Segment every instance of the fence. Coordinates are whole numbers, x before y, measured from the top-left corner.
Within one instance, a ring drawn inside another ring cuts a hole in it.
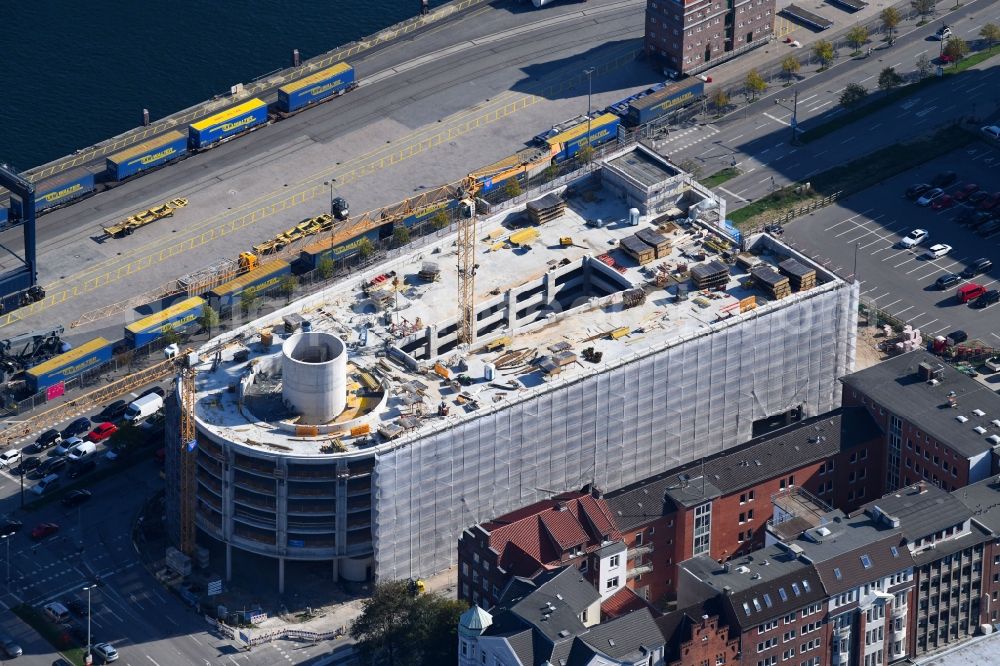
[[[231,640],[239,640],[250,647],[267,643],[277,640],[296,640],[317,643],[321,641],[337,639],[346,636],[346,628],[342,627],[326,632],[318,632],[302,630],[286,627],[270,630],[260,633],[253,633],[248,630],[239,630],[207,615],[205,619],[208,624],[215,628],[225,637]]]
[[[778,211],[772,216],[752,226],[739,228],[745,234],[756,233],[765,230],[768,226],[786,224],[797,218],[829,205],[839,199],[843,194],[840,190],[830,195],[809,201],[806,205],[784,211]]]

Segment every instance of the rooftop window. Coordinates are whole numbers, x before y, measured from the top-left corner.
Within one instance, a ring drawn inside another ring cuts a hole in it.
[[[865,569],[868,569],[872,567],[872,563],[868,554],[861,554],[860,559],[862,564]]]

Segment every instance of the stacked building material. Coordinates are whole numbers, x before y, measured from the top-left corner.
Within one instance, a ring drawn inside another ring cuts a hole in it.
[[[815,287],[816,281],[816,274],[815,269],[807,267],[795,259],[789,258],[779,263],[779,269],[781,274],[787,277],[793,290],[797,292],[811,289]]]
[[[655,257],[655,252],[654,248],[646,244],[635,235],[623,238],[619,241],[619,245],[623,251],[634,259],[641,265],[649,263],[653,261]]]
[[[788,278],[778,273],[768,266],[759,266],[751,269],[750,273],[756,283],[774,300],[779,300],[791,295],[791,290]]]
[[[440,268],[436,262],[424,261],[418,274],[421,279],[432,282],[437,281],[440,277]]]
[[[729,280],[729,269],[727,265],[717,260],[713,260],[706,263],[694,265],[690,269],[690,275],[693,282],[697,289],[721,289],[725,287]]]
[[[667,257],[670,253],[671,249],[671,242],[665,235],[652,229],[640,229],[635,235],[639,240],[652,247],[655,251],[655,257],[659,259]]]
[[[558,195],[551,193],[537,200],[528,203],[526,207],[529,216],[534,223],[539,225],[558,218],[564,214],[566,205],[564,200]]]
[[[633,288],[623,292],[623,305],[627,308],[636,307],[646,302],[646,294],[644,290],[640,288]]]

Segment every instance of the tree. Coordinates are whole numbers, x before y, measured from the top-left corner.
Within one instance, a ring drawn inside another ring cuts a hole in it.
[[[286,275],[279,281],[278,291],[286,297],[286,303],[289,301],[298,285],[298,281],[296,277],[292,275]]]
[[[858,24],[850,30],[847,35],[847,41],[854,49],[854,54],[857,55],[860,51],[861,47],[869,41],[869,37],[867,28]]]
[[[991,52],[996,42],[1000,41],[1000,26],[993,23],[987,23],[980,29],[979,36],[986,40],[989,46]]]
[[[375,253],[375,248],[371,241],[367,238],[363,238],[358,241],[357,246],[358,253],[362,260],[365,260]]]
[[[750,101],[753,101],[759,93],[765,91],[767,87],[767,83],[755,69],[751,69],[747,74],[745,80],[745,85],[750,97]]]
[[[587,144],[582,146],[578,151],[576,157],[579,163],[583,164],[588,163],[591,161],[595,153],[594,149],[591,145]]]
[[[916,68],[918,76],[921,79],[926,78],[932,74],[933,67],[931,62],[927,55],[922,53],[916,60]]]
[[[719,115],[729,106],[730,100],[726,92],[720,87],[713,92],[711,96],[711,102]]]
[[[952,58],[955,63],[967,56],[970,50],[968,43],[964,40],[958,37],[951,37],[948,41],[943,50],[943,54]]]
[[[782,62],[782,70],[788,82],[790,83],[792,78],[798,73],[801,68],[801,65],[798,59],[794,56],[788,55]]]
[[[900,12],[894,7],[886,7],[880,14],[880,18],[884,29],[886,30],[889,44],[892,45],[894,38],[894,30],[898,26],[902,19]]]
[[[813,53],[820,62],[821,64],[821,69],[826,69],[833,60],[835,56],[834,47],[828,40],[820,40],[813,44]]]
[[[544,180],[549,181],[554,180],[559,174],[559,170],[558,166],[554,164],[551,164],[543,170],[543,176]]]
[[[162,337],[166,344],[178,344],[181,340],[181,336],[172,325],[167,325],[162,330]]]
[[[883,90],[889,91],[897,87],[903,83],[903,77],[898,74],[893,67],[886,67],[880,73],[878,81],[878,87]]]
[[[330,257],[326,256],[321,258],[317,265],[317,270],[321,278],[325,280],[330,278],[333,274],[335,269],[335,261]]]
[[[445,229],[449,224],[449,218],[445,209],[441,209],[435,213],[431,220],[432,227],[436,230]]]
[[[219,317],[219,313],[213,308],[211,306],[205,305],[199,318],[199,322],[202,327],[211,334],[212,329],[218,326],[220,318]]]
[[[404,225],[399,225],[394,228],[393,233],[393,246],[398,248],[404,246],[410,242],[411,237],[409,229]]]
[[[245,316],[249,316],[250,313],[257,310],[260,302],[260,298],[256,293],[248,292],[243,292],[240,297],[240,305],[241,313]]]
[[[936,0],[911,0],[911,5],[916,12],[922,17],[934,12],[936,5]]]
[[[522,195],[522,189],[519,182],[516,177],[511,177],[505,182],[504,189],[507,198],[512,199]]]
[[[867,96],[868,92],[865,87],[857,83],[852,83],[847,85],[840,98],[840,104],[845,107],[851,107],[857,105]]]
[[[391,581],[377,584],[371,597],[363,602],[361,615],[350,625],[350,635],[355,639],[359,655],[363,663],[402,666],[425,664],[452,664],[457,662],[457,626],[460,615],[466,608],[465,604],[433,594],[414,595],[409,581]]]

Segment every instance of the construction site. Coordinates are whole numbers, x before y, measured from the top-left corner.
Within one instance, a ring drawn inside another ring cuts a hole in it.
[[[334,581],[426,577],[455,563],[455,542],[465,527],[556,493],[591,485],[609,491],[743,443],[770,427],[828,411],[841,404],[838,378],[854,369],[858,290],[767,234],[743,238],[726,227],[724,203],[668,162],[639,146],[612,152],[584,174],[496,212],[469,188],[457,232],[407,252],[218,337],[190,356],[167,420],[167,456],[167,530],[188,555],[199,545],[225,549],[225,576],[230,579],[245,553],[274,559],[282,592],[286,566],[329,561]]]

